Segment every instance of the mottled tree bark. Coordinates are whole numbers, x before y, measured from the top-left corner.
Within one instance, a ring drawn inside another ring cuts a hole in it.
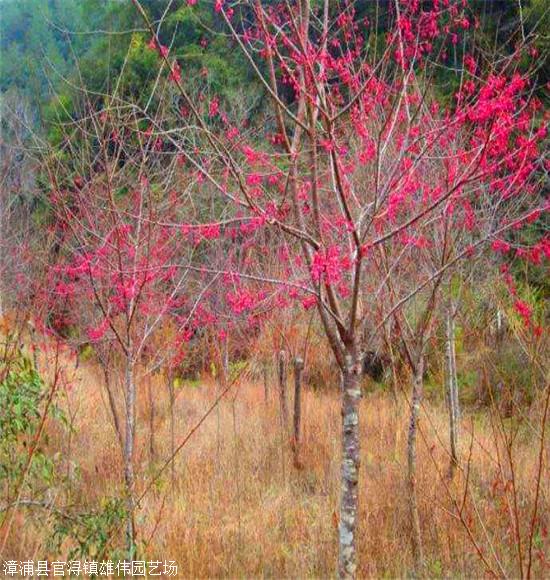
[[[342,448],[341,471],[341,487],[339,537],[339,551],[338,574],[339,578],[355,578],[357,569],[356,536],[356,529],[358,510],[358,474],[360,462],[359,423],[359,404],[361,396],[360,384],[361,364],[348,357],[342,376]]]
[[[127,516],[126,527],[126,537],[127,553],[129,560],[133,559],[135,550],[134,497],[134,464],[133,466],[134,452],[135,422],[136,390],[134,376],[134,363],[128,356],[125,372],[126,414],[124,456],[124,472],[126,491],[126,506]]]
[[[450,466],[450,478],[454,476],[455,470],[458,463],[458,427],[460,412],[458,393],[458,386],[456,364],[455,333],[454,314],[451,307],[447,312],[446,327],[446,353],[447,371],[446,381],[449,416],[450,452],[451,453]]]
[[[297,357],[294,361],[294,381],[295,385],[294,394],[293,434],[294,463],[296,467],[300,467],[301,424],[301,397],[302,377],[302,373],[304,366],[303,360]]]
[[[417,497],[417,483],[416,479],[417,467],[417,434],[420,410],[423,394],[423,382],[424,360],[421,354],[414,369],[411,404],[410,421],[408,435],[407,455],[408,459],[408,474],[409,504],[412,532],[411,536],[414,564],[416,573],[421,573],[423,566],[424,558]]]

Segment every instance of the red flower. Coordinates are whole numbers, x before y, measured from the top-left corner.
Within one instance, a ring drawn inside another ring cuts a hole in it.
[[[491,246],[494,251],[496,252],[505,253],[509,252],[511,248],[510,244],[502,240],[496,239],[498,240],[494,240]]]
[[[527,303],[519,299],[515,301],[514,306],[515,309],[523,320],[525,325],[525,326],[529,326],[531,321],[532,313],[532,309]]]
[[[170,75],[171,80],[172,80],[178,84],[181,80],[181,69],[177,61],[174,61]]]
[[[94,342],[101,340],[105,334],[108,328],[109,324],[106,317],[99,326],[88,329],[88,335],[91,341]]]
[[[210,101],[209,108],[209,117],[213,117],[217,115],[219,111],[219,101],[217,97],[215,97]]]

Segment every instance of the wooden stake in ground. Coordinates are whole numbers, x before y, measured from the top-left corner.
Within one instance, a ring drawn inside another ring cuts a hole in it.
[[[298,357],[294,359],[294,380],[295,384],[294,397],[293,435],[293,440],[292,440],[294,455],[294,466],[298,468],[302,467],[299,456],[300,454],[301,434],[301,391],[302,373],[304,366],[304,361]]]

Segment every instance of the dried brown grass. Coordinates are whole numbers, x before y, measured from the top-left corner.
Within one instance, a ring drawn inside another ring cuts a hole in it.
[[[291,451],[282,432],[275,389],[266,404],[262,385],[246,382],[235,385],[175,459],[176,483],[172,488],[169,468],[142,500],[137,519],[142,557],[177,560],[181,577],[326,577],[334,575],[337,545],[340,416],[338,393],[304,391],[302,469],[293,468]],[[510,470],[503,458],[505,453],[487,415],[463,418],[462,447],[463,469],[452,482],[447,479],[448,463],[445,408],[426,404],[423,412],[419,448],[419,497],[428,575],[470,577],[488,574],[468,534],[467,526],[489,564],[497,572],[518,576],[510,490]],[[406,459],[407,401],[403,395],[397,403],[388,395],[379,393],[366,396],[362,402],[362,461],[360,479],[360,516],[358,536],[361,577],[403,577],[412,569],[405,479]],[[69,446],[66,438],[51,441],[80,464],[81,473],[71,494],[71,503],[92,506],[102,497],[122,493],[120,453],[97,373],[89,369],[80,373],[66,401],[75,418],[75,432]],[[148,405],[145,387],[140,389],[136,472],[140,474],[138,492],[170,453],[168,392],[161,377],[152,378],[156,412],[154,434],[157,456],[152,467],[149,451]],[[533,502],[538,448],[537,433],[522,425],[514,444],[515,468],[524,553]],[[199,387],[185,386],[178,390],[175,412],[178,442],[200,420],[218,393],[218,386],[207,381]],[[8,547],[11,557],[22,559],[44,554],[46,527],[30,526],[27,514],[20,511]],[[548,468],[550,458],[547,445],[538,526],[541,550],[548,558],[548,539],[541,536],[549,523]],[[535,407],[531,415],[532,430],[537,428],[540,408]],[[539,576],[549,572],[538,556],[535,571]],[[457,515],[464,496],[463,521]]]

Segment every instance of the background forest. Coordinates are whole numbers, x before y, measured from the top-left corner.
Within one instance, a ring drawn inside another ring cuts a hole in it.
[[[179,577],[366,577],[547,577],[550,573],[550,390],[548,376],[548,173],[547,144],[550,10],[546,0],[385,0],[269,2],[180,0],[0,0],[0,560],[176,561]]]

